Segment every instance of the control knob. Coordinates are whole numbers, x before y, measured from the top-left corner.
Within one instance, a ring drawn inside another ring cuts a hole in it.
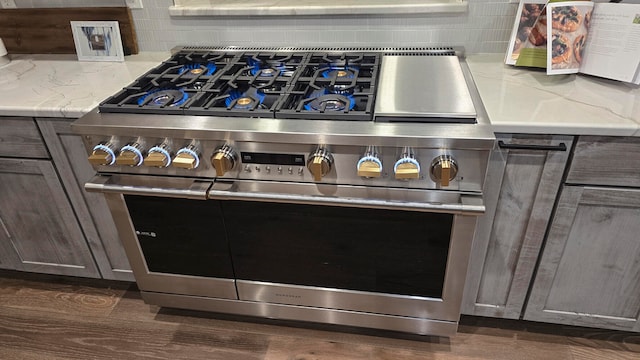
[[[400,158],[396,162],[394,166],[394,173],[396,179],[406,180],[411,179],[418,179],[420,175],[420,164],[416,159],[411,148],[405,147]]]
[[[120,152],[115,161],[117,165],[134,166],[140,166],[143,161],[142,146],[139,142],[135,142],[126,145],[121,148]]]
[[[144,158],[143,163],[144,166],[153,167],[161,167],[159,168],[168,167],[171,163],[171,150],[169,145],[167,142],[163,142],[162,144],[154,146],[148,150],[147,156]]]
[[[97,166],[102,165],[114,165],[116,157],[114,149],[115,147],[112,143],[103,143],[96,145],[93,149],[91,154],[88,158],[88,161],[92,164]]]
[[[434,182],[439,183],[443,187],[449,186],[450,181],[456,177],[458,171],[458,167],[456,161],[452,157],[444,155],[440,155],[433,160],[431,164],[430,173],[431,177]]]
[[[213,155],[211,159],[212,165],[216,171],[216,176],[223,176],[227,172],[233,169],[237,162],[237,155],[233,148],[225,144],[221,147],[216,150]]]
[[[382,162],[378,156],[376,148],[370,145],[365,152],[364,156],[358,161],[357,166],[357,172],[358,176],[369,178],[373,178],[380,177],[382,173]]]
[[[307,163],[307,167],[313,176],[314,181],[321,181],[323,176],[327,174],[331,171],[333,162],[333,158],[329,151],[324,148],[319,147],[316,151],[309,156]]]
[[[176,154],[171,166],[189,170],[194,169],[198,167],[200,162],[198,148],[193,144],[186,147],[179,149]]]

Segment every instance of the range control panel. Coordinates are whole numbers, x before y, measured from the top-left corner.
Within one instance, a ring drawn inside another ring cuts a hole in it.
[[[486,154],[477,150],[442,149],[411,147],[384,147],[373,144],[365,146],[333,146],[329,144],[296,144],[218,141],[191,139],[141,138],[85,136],[84,140],[89,152],[88,159],[98,172],[104,172],[231,179],[245,179],[345,184],[370,186],[481,191],[483,179],[478,174],[484,174],[482,169],[486,168]]]

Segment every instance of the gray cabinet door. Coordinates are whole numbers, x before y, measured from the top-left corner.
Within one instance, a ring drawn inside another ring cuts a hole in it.
[[[464,314],[518,319],[521,314],[540,250],[573,142],[572,136],[520,135],[497,134],[497,140],[504,146],[493,151],[484,190],[487,212],[478,222],[466,284],[462,310]],[[565,150],[548,150],[547,146],[560,147],[564,143]]]
[[[530,294],[524,318],[529,320],[623,330],[640,331],[640,189],[564,186]]]
[[[38,119],[37,123],[43,135],[57,169],[85,234],[103,278],[115,280],[134,281],[133,274],[122,246],[113,220],[103,195],[96,193],[89,193],[84,190],[84,184],[96,174],[87,160],[87,155],[81,137],[71,133],[70,126],[71,121],[64,119],[57,120],[47,119]]]
[[[50,161],[44,160],[0,158],[0,220],[2,227],[0,234],[3,252],[11,250],[13,254],[8,256],[13,259],[6,264],[17,261],[13,269],[36,272],[89,277],[96,277],[100,276],[78,223],[54,168]]]

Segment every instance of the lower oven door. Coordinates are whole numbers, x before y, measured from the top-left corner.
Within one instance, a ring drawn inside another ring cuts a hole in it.
[[[138,287],[143,291],[212,297],[228,299],[237,299],[233,270],[226,237],[220,203],[213,201],[205,201],[212,182],[183,178],[167,178],[119,175],[106,176],[98,175],[85,185],[86,190],[104,193],[135,276]]]
[[[292,305],[454,321],[458,320],[463,287],[477,215],[483,212],[481,197],[467,196],[452,192],[399,189],[373,189],[363,187],[309,184],[244,181],[215,183],[209,193],[209,198],[221,201],[235,272],[239,299],[248,301]]]

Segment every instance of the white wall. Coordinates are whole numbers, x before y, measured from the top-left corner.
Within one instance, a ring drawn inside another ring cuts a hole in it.
[[[469,0],[469,12],[465,14],[403,15],[394,16],[266,17],[170,17],[167,10],[174,0],[143,0],[144,9],[132,9],[140,51],[165,51],[179,45],[227,45],[250,46],[386,46],[465,46],[467,53],[490,52],[505,53],[518,4],[504,0]],[[16,0],[18,7],[73,6],[124,6],[124,0],[77,1],[73,0]]]

